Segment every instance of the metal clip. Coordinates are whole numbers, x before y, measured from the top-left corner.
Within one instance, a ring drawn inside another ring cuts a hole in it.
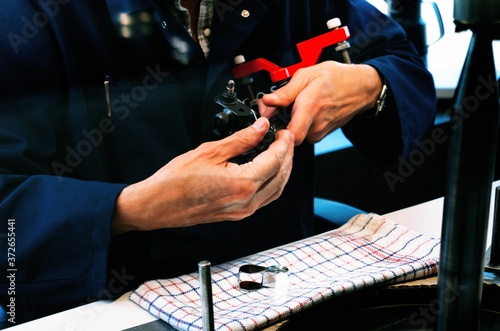
[[[258,290],[263,288],[274,287],[274,277],[267,277],[266,273],[276,274],[281,273],[285,273],[289,271],[287,267],[276,265],[268,267],[261,266],[249,264],[240,267],[238,273],[238,280],[239,288],[246,291],[253,291]],[[256,278],[254,274],[259,274]]]

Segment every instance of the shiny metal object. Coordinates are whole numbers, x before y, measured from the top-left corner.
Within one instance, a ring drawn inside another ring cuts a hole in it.
[[[451,122],[452,129],[444,207],[438,280],[438,297],[439,301],[438,330],[478,330],[480,323],[480,315],[485,261],[486,239],[491,191],[499,125],[499,97],[497,88],[492,46],[492,35],[482,30],[473,34],[458,86],[455,92],[454,111]]]
[[[107,75],[104,82],[105,92],[107,107],[107,113],[108,117],[111,117],[112,115],[111,99],[110,92],[110,85],[111,77],[108,75]]]
[[[268,267],[250,264],[240,266],[237,277],[239,288],[246,291],[253,291],[268,287],[273,287],[274,277],[270,280],[266,280],[265,273],[270,273],[275,274],[282,273],[286,273],[290,270],[286,267],[277,265],[270,266]],[[247,279],[241,276],[246,275],[251,275],[254,274],[258,274],[258,280],[251,277]]]
[[[212,287],[211,268],[211,263],[205,260],[198,263],[200,285],[201,299],[202,313],[203,331],[212,331],[215,329],[214,324],[213,301]]]

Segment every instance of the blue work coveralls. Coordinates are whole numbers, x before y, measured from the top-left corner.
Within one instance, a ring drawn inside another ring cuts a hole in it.
[[[194,227],[129,233],[112,238],[110,232],[116,198],[124,187],[149,177],[173,158],[215,138],[212,133],[212,117],[217,110],[213,97],[222,92],[231,76],[232,59],[241,53],[248,60],[262,57],[284,68],[300,61],[295,44],[327,32],[326,21],[337,16],[350,30],[350,55],[353,62],[371,64],[384,77],[389,87],[387,106],[376,118],[356,118],[342,128],[355,147],[374,163],[389,164],[408,154],[433,122],[435,110],[435,89],[430,75],[401,28],[366,2],[359,0],[289,0],[215,1],[210,56],[206,58],[187,32],[159,1],[17,0],[3,2],[0,14],[1,37],[0,84],[0,231],[0,270],[15,269],[14,296],[17,323],[93,301],[117,296],[149,279],[170,277],[197,270],[197,261],[206,259],[216,264],[313,235],[313,145],[306,143],[296,147],[292,175],[281,197],[242,221],[199,225]],[[132,26],[130,32],[120,19],[120,15],[141,13],[153,19]],[[9,295],[10,279],[1,277],[0,302],[5,308],[13,297]],[[7,260],[8,244],[15,242],[14,260]],[[321,59],[336,58],[335,50],[327,49]],[[110,81],[109,98],[111,117],[103,81]],[[16,240],[8,241],[7,233],[13,232]],[[245,9],[250,15],[240,15]]]

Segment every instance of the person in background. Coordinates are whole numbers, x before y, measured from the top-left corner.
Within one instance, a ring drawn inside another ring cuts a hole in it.
[[[171,277],[195,271],[200,260],[206,259],[217,264],[312,235],[314,230],[313,213],[313,178],[314,144],[339,127],[369,162],[388,166],[413,151],[415,144],[433,124],[435,113],[435,91],[432,78],[400,27],[365,1],[254,0],[250,1],[108,0],[104,1],[21,0],[4,2],[0,16],[1,33],[0,144],[0,233],[14,233],[1,237],[2,270],[14,269],[14,282],[4,277],[0,282],[0,302],[7,313],[14,297],[16,324],[100,299],[114,298],[150,279]],[[213,136],[212,119],[217,109],[214,99],[232,78],[233,57],[242,54],[248,60],[263,58],[284,67],[300,62],[295,44],[327,32],[326,21],[337,16],[351,33],[349,53],[353,64],[342,63],[333,49],[325,49],[319,64],[299,70],[287,85],[262,97],[259,108],[263,116],[252,125],[222,139]],[[280,108],[292,105],[291,120],[266,150],[247,163],[235,163],[230,160],[257,146],[269,129],[269,118]],[[388,91],[384,107],[378,112],[377,102],[385,85]],[[15,245],[15,255],[6,256],[10,247]],[[8,293],[13,283],[15,296]]]

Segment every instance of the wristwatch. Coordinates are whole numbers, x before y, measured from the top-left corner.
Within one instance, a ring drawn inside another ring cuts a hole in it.
[[[388,93],[388,87],[385,78],[381,77],[383,86],[380,94],[376,102],[376,106],[371,109],[367,110],[361,114],[357,115],[359,118],[366,119],[370,119],[374,118],[382,111],[385,106],[386,102],[386,98]]]
[[[380,111],[382,111],[385,105],[387,94],[388,88],[385,79],[383,79],[383,84],[381,92],[378,99],[376,103],[376,110],[374,116],[374,117],[377,116]]]

